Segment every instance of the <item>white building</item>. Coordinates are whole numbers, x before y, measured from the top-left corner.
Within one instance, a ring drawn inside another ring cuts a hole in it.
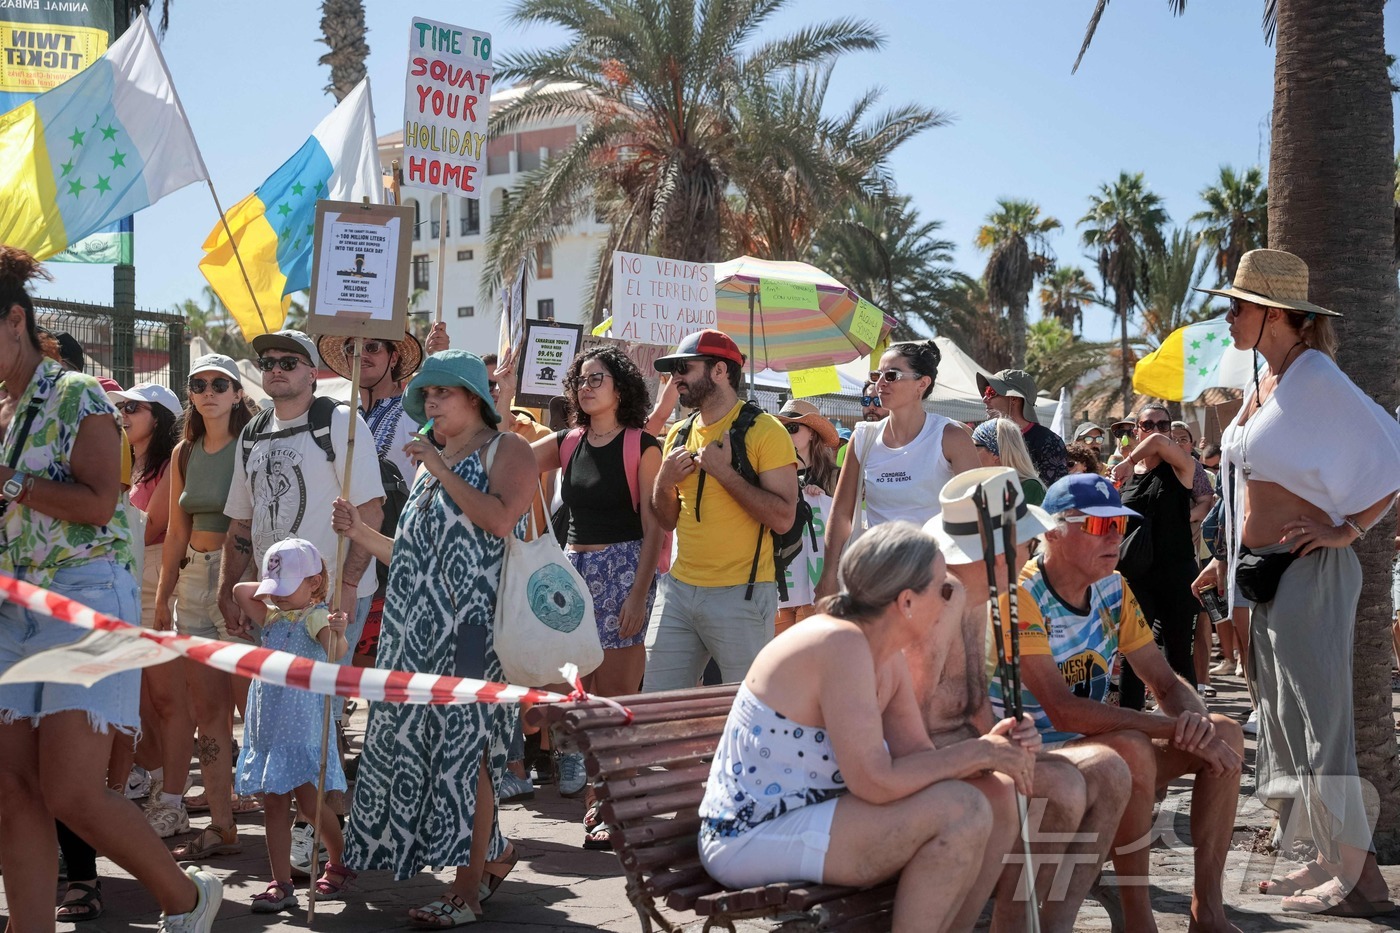
[[[500,214],[510,188],[518,183],[522,173],[535,169],[550,157],[560,154],[577,136],[585,121],[581,118],[536,124],[488,142],[487,171],[482,183],[480,201],[448,195],[448,223],[443,315],[453,346],[484,354],[497,350],[500,298],[484,299],[480,287],[486,256],[486,239],[493,216]],[[537,249],[533,272],[527,280],[525,309],[526,317],[587,324],[584,305],[598,251],[607,238],[607,227],[588,218],[561,235],[553,246]],[[413,287],[420,295],[413,312],[431,317],[437,302],[439,236],[443,195],[404,184],[401,195],[404,204],[415,207],[417,223],[413,244]],[[397,158],[403,166],[401,129],[378,139],[379,157],[386,173]],[[492,95],[493,109],[524,93],[526,86],[505,89]]]

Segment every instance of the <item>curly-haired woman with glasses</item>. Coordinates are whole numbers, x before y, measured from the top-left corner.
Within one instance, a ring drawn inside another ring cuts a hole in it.
[[[923,401],[932,392],[942,354],[933,340],[893,343],[880,359],[878,369],[869,373],[880,407],[890,413],[885,419],[856,425],[839,478],[826,537],[826,555],[822,577],[816,593],[820,596],[835,593],[840,556],[855,527],[870,527],[893,520],[908,520],[920,526],[939,512],[939,492],[952,476],[981,465],[968,432],[949,418],[924,410]]]
[[[571,429],[554,433],[532,445],[541,473],[561,469],[560,492],[569,513],[566,555],[590,587],[604,659],[602,665],[585,679],[585,689],[600,696],[627,695],[640,690],[645,664],[645,638],[657,587],[656,571],[664,537],[645,492],[653,487],[662,459],[659,440],[643,430],[651,410],[648,390],[638,367],[615,346],[599,346],[579,354],[571,363],[564,382]],[[610,829],[601,820],[590,786],[586,788],[585,848],[611,849]],[[582,769],[582,761],[561,756],[561,788],[569,785],[567,769]]]

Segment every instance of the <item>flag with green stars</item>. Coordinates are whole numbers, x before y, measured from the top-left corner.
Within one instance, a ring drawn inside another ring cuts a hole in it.
[[[1134,392],[1162,400],[1193,401],[1209,388],[1245,388],[1253,378],[1254,354],[1237,350],[1231,337],[1227,318],[1222,316],[1177,329],[1167,336],[1159,348],[1137,362],[1133,379]]]
[[[202,247],[206,254],[199,264],[200,270],[241,328],[246,339],[282,328],[292,293],[310,288],[315,208],[317,200],[380,200],[381,178],[368,79],[362,80],[315,129],[310,138],[255,191],[226,211],[227,227],[218,219]]]
[[[107,227],[191,183],[209,176],[144,13],[98,61],[62,84],[0,116],[0,242],[26,249],[40,259],[50,258],[90,234]]]

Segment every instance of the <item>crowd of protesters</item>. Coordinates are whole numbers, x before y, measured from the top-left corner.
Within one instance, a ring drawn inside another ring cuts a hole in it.
[[[861,390],[861,419],[847,433],[810,402],[793,398],[772,414],[741,398],[745,354],[720,331],[694,332],[644,372],[620,346],[602,342],[569,362],[557,424],[514,407],[514,361],[452,347],[441,324],[426,339],[364,341],[358,411],[317,396],[318,368],[348,375],[355,342],[285,330],[252,340],[269,409],[253,410],[235,360],[213,353],[191,363],[185,402],[159,384],[122,387],[81,374],[82,357],[37,327],[28,285],[44,271],[26,253],[0,246],[1,570],[138,625],[263,646],[322,661],[504,682],[493,634],[508,538],[555,533],[591,596],[604,661],[583,680],[588,693],[611,697],[696,686],[713,663],[721,681],[740,684],[700,808],[699,857],[711,876],[733,888],[785,881],[865,886],[902,874],[891,918],[894,930],[969,930],[991,899],[994,929],[1018,929],[1030,907],[1020,894],[1018,795],[1044,802],[1037,853],[1073,869],[1032,878],[1043,930],[1070,930],[1106,859],[1122,878],[1146,878],[1154,806],[1170,780],[1192,775],[1193,929],[1229,931],[1221,883],[1241,781],[1244,733],[1259,731],[1257,793],[1312,833],[1317,859],[1260,886],[1290,910],[1370,917],[1389,910],[1357,779],[1350,706],[1351,632],[1361,573],[1349,545],[1381,520],[1400,492],[1400,428],[1336,369],[1330,311],[1306,302],[1306,266],[1285,252],[1248,253],[1228,290],[1232,339],[1268,362],[1220,446],[1197,445],[1192,428],[1152,402],[1106,428],[1084,422],[1064,441],[1037,419],[1035,379],[1019,369],[978,377],[988,420],[971,426],[927,410],[942,358],[934,340],[890,344]],[[180,660],[82,686],[0,684],[0,857],[12,925],[27,931],[103,915],[98,852],[130,872],[162,906],[162,930],[207,933],[223,896],[217,876],[201,866],[242,851],[238,817],[264,810],[269,877],[250,909],[271,914],[296,906],[301,877],[325,900],[353,891],[361,873],[455,869],[443,892],[408,915],[416,926],[444,929],[477,920],[520,856],[500,826],[500,804],[532,796],[531,769],[581,801],[584,848],[613,846],[580,755],[550,754],[548,736],[525,737],[516,706],[372,704],[359,758],[328,756],[325,801],[317,800],[321,698]],[[0,670],[79,637],[81,631],[6,603],[0,607]],[[817,554],[812,505],[825,509],[820,575],[803,600],[790,600],[773,538],[798,529],[802,554]],[[1372,439],[1369,447],[1299,444],[1299,419],[1280,416],[1284,404],[1320,404]],[[1208,709],[1210,676],[1247,675],[1258,709],[1244,725]],[[1013,587],[1019,602],[1020,698],[1004,678],[1004,641],[988,630]],[[1119,895],[1128,929],[1155,930],[1148,886],[1123,884]],[[1015,553],[980,535],[979,522],[1014,528]],[[68,883],[55,914],[51,893],[61,850]],[[191,813],[209,821],[171,851],[160,840],[191,833]],[[204,793],[189,796],[193,757]],[[1214,623],[1223,658],[1210,666]]]

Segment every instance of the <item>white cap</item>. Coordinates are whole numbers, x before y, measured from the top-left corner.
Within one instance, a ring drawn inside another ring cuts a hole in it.
[[[241,385],[243,378],[234,360],[226,355],[211,352],[196,359],[191,363],[189,370],[190,376],[205,372],[220,372]]]
[[[287,538],[273,544],[264,555],[261,581],[254,595],[285,597],[295,592],[308,577],[322,572],[323,562],[320,554],[311,542],[298,538]]]
[[[166,387],[155,383],[138,383],[127,390],[118,392],[108,392],[109,398],[131,400],[161,405],[176,416],[180,416],[183,410],[180,400],[173,391]]]

